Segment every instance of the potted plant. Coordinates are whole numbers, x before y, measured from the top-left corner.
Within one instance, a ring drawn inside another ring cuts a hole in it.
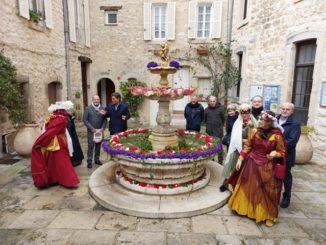
[[[16,69],[8,58],[4,56],[3,51],[1,51],[0,54],[0,109],[1,113],[6,112],[9,116],[9,118],[15,128],[19,129],[14,140],[14,147],[17,153],[23,156],[28,156],[31,152],[32,146],[34,142],[41,132],[38,124],[32,123],[24,124],[25,117],[25,113],[24,102],[22,95],[21,97],[22,91],[21,84],[16,75]],[[0,138],[2,138],[2,132],[0,132]]]
[[[75,93],[75,97],[76,99],[80,99],[81,95],[80,91],[76,91]]]
[[[296,158],[295,162],[298,164],[303,164],[307,163],[312,159],[313,153],[313,148],[311,140],[309,137],[312,133],[315,133],[315,131],[314,127],[310,126],[302,125],[301,128],[301,134],[298,142],[296,148]]]
[[[75,102],[74,107],[75,105],[75,110],[80,110],[81,108],[81,104],[79,102]]]
[[[43,14],[40,12],[33,10],[30,9],[29,11],[29,15],[32,22],[33,21],[35,23],[37,23],[41,20],[43,19]]]

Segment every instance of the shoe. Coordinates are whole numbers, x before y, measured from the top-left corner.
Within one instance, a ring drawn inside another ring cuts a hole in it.
[[[274,224],[274,222],[270,220],[266,220],[265,225],[268,227],[272,227]]]
[[[95,161],[95,164],[98,165],[102,165],[104,164],[100,161]]]
[[[228,188],[227,186],[223,184],[223,186],[222,184],[219,188],[220,192],[223,192],[229,189]]]
[[[282,202],[281,200],[280,207],[283,208],[288,208],[290,204],[290,199],[288,198],[283,197]]]
[[[87,168],[90,169],[92,168],[92,163],[87,163]]]

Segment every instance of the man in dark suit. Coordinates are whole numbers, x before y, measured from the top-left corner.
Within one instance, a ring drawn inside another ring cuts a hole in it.
[[[112,93],[111,99],[112,103],[107,106],[105,116],[110,118],[109,125],[110,136],[127,130],[127,120],[131,117],[130,114],[128,107],[125,103],[121,102],[121,95],[118,93]]]
[[[88,146],[87,157],[87,168],[92,168],[93,155],[94,145],[95,147],[95,164],[99,165],[103,165],[102,164],[99,158],[100,156],[100,152],[101,142],[97,143],[94,143],[93,135],[96,131],[101,130],[99,131],[104,132],[106,125],[106,117],[102,114],[105,114],[104,108],[101,107],[100,102],[100,98],[98,95],[94,95],[92,99],[92,104],[89,106],[85,108],[83,118],[84,124],[86,125],[87,129]]]
[[[281,107],[281,114],[277,118],[278,122],[283,128],[286,141],[287,148],[286,159],[286,170],[285,177],[283,181],[284,187],[283,197],[279,207],[286,208],[290,205],[291,193],[292,183],[292,179],[291,168],[295,165],[295,161],[296,145],[299,139],[301,132],[301,128],[299,122],[293,118],[294,106],[292,103],[286,102]]]

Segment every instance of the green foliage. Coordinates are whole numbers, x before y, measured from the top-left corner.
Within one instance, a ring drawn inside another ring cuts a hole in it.
[[[130,137],[122,137],[120,141],[123,144],[128,147],[136,147],[143,150],[148,151],[152,150],[153,149],[151,141],[149,139],[149,134],[140,134],[136,136],[138,137],[128,136]]]
[[[23,122],[25,117],[24,108],[24,100],[23,102],[21,83],[17,80],[16,75],[16,69],[8,58],[4,56],[3,51],[0,51],[0,109],[3,109],[7,111],[12,122],[17,126]]]
[[[41,20],[42,20],[43,16],[44,15],[40,12],[33,10],[29,10],[29,15],[31,20],[36,23]]]
[[[199,56],[196,58],[197,62],[207,68],[211,76],[212,82],[213,83],[212,94],[220,98],[227,98],[228,90],[237,84],[240,78],[240,74],[238,69],[232,62],[232,51],[229,46],[220,42],[216,45],[202,47],[208,49],[208,54],[206,55]],[[220,96],[223,91],[224,95]]]
[[[132,117],[139,117],[139,114],[137,110],[139,106],[144,100],[144,96],[135,96],[131,93],[128,90],[129,87],[139,86],[146,87],[148,86],[143,82],[134,80],[128,80],[130,81],[122,82],[121,82],[120,86],[120,90],[122,94],[123,100],[128,106]]]

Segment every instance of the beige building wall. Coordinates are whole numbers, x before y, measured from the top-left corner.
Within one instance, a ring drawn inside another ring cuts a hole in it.
[[[307,0],[272,1],[268,0],[248,0],[248,7],[247,18],[243,21],[243,5],[244,1],[235,1],[233,16],[232,37],[232,46],[236,58],[238,52],[243,52],[242,77],[243,79],[241,84],[240,101],[249,101],[250,85],[281,85],[280,97],[281,103],[287,101],[292,101],[292,95],[294,74],[296,47],[296,43],[306,40],[312,39],[316,39],[317,46],[313,76],[313,84],[311,94],[308,117],[308,125],[314,126],[317,132],[313,137],[314,153],[313,160],[325,163],[326,157],[326,107],[320,105],[322,81],[326,81],[326,1],[322,0],[311,1]]]
[[[182,76],[184,85],[198,87],[198,78],[203,77],[208,79],[208,72],[195,67],[195,62],[189,59],[189,52],[193,58],[195,47],[205,44],[213,44],[217,42],[226,40],[227,1],[191,1],[181,0],[175,1],[149,0],[103,1],[90,1],[91,31],[91,41],[92,47],[91,52],[92,62],[90,92],[92,94],[97,93],[97,83],[104,78],[110,79],[115,84],[115,91],[119,92],[119,86],[121,81],[125,81],[129,78],[135,78],[141,81],[146,82],[148,86],[156,86],[159,80],[159,76],[151,74],[147,71],[146,65],[150,61],[160,62],[160,57],[156,55],[162,42],[168,41],[170,46],[170,58],[178,60],[183,66],[176,76]],[[201,39],[188,37],[189,23],[188,19],[189,13],[189,2],[198,4],[210,2],[216,4],[221,4],[221,33],[218,38],[211,38]],[[159,3],[164,4],[175,4],[175,18],[174,25],[175,27],[174,38],[157,40],[144,40],[144,4],[150,4],[154,5]],[[141,109],[141,118],[145,124],[155,124],[155,115],[157,103],[145,100]],[[105,24],[105,10],[116,9],[117,9],[118,25],[109,25]],[[189,101],[189,96],[183,101],[179,101],[171,103],[171,112],[178,110]],[[184,123],[183,119],[183,115],[174,115],[173,123]],[[175,84],[171,75],[169,79],[172,87]]]

